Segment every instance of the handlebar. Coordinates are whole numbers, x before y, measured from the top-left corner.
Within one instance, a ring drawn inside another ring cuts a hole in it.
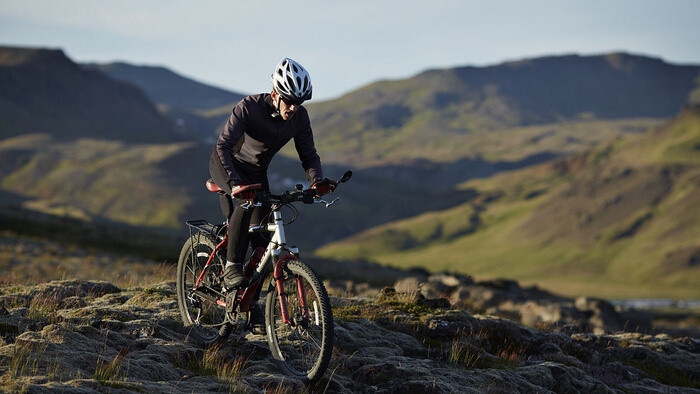
[[[281,194],[275,194],[260,191],[256,193],[256,200],[259,202],[266,202],[278,205],[284,205],[296,202],[302,202],[306,204],[320,203],[324,204],[328,207],[337,201],[337,198],[329,203],[323,200],[316,198],[317,191],[311,188],[302,190],[301,185],[297,185],[297,190],[291,191],[286,191]],[[348,171],[336,182],[336,187],[341,183],[347,182],[352,176],[352,171]]]
[[[276,195],[268,192],[260,192],[256,193],[256,200],[262,202],[267,202],[275,204],[287,204],[295,202],[301,202],[309,204],[313,203],[317,191],[313,189],[304,189],[306,190],[286,191],[281,194]]]

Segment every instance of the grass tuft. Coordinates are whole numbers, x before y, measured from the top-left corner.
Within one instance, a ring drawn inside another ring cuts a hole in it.
[[[450,347],[448,359],[450,363],[468,368],[474,368],[481,361],[482,355],[480,352],[460,341],[453,341],[452,346]]]
[[[62,319],[57,314],[59,307],[60,301],[56,295],[50,294],[45,295],[41,294],[33,298],[30,303],[28,313],[28,318],[45,322],[50,324],[59,322]]]
[[[15,344],[10,356],[8,374],[11,379],[23,376],[34,376],[38,374],[40,356],[45,352],[47,346],[42,344],[37,345],[29,342],[20,342]]]
[[[96,369],[93,378],[101,383],[109,382],[125,378],[125,375],[122,370],[126,354],[128,353],[128,349],[124,348],[118,352],[118,354],[110,361],[106,361],[106,359],[102,357],[98,358]]]
[[[177,367],[189,370],[198,375],[205,376],[216,376],[220,381],[229,385],[231,389],[234,389],[233,385],[239,382],[242,376],[243,370],[248,361],[242,357],[233,357],[229,352],[224,350],[221,345],[214,345],[209,347],[199,356],[188,354],[183,357],[177,357],[171,360],[172,364]]]

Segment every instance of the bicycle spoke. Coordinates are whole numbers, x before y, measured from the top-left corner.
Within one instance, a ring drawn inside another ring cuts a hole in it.
[[[309,334],[308,339],[310,339],[318,349],[321,349],[321,345],[310,335]]]
[[[214,341],[222,335],[217,328],[227,323],[225,309],[216,303],[220,298],[220,285],[213,274],[201,275],[215,248],[214,242],[210,239],[203,236],[196,239],[190,238],[183,248],[178,266],[178,296],[181,315],[185,325],[191,326],[193,336],[205,341]],[[222,264],[217,255],[206,269],[218,269]],[[203,277],[195,290],[195,285],[201,276]]]
[[[275,292],[268,293],[268,320],[271,325],[273,336],[269,339],[274,359],[280,361],[282,369],[290,374],[301,378],[314,379],[321,375],[328,364],[332,347],[332,322],[330,312],[330,303],[320,282],[309,268],[301,263],[295,261],[288,264],[290,270],[283,283],[283,288]],[[284,323],[281,314],[279,299],[280,292],[286,300],[288,316],[291,320],[290,324]]]

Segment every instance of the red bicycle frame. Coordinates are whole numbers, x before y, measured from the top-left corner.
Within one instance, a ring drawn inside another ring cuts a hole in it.
[[[287,261],[295,259],[292,255],[282,257],[278,260],[275,268],[274,275],[279,297],[281,315],[285,324],[292,324],[287,307],[286,293],[284,291],[284,271]],[[259,279],[244,290],[238,299],[241,313],[249,310],[250,302],[260,286],[262,282]],[[225,236],[223,241],[220,242],[211,253],[195,284],[195,289],[199,286],[216,253],[227,246],[228,242],[227,236]],[[296,281],[301,305],[304,318],[308,316],[308,309],[306,303],[305,291],[301,279],[297,277]],[[226,308],[227,303],[221,300],[217,300],[217,304]]]
[[[195,289],[198,287],[205,274],[215,255],[221,249],[226,247],[228,243],[227,236],[225,236],[223,241],[218,244],[212,252],[208,259],[208,260],[204,267],[195,284]]]

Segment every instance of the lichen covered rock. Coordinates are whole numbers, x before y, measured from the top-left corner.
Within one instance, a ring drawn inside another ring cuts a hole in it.
[[[6,291],[0,297],[4,310],[0,315],[0,388],[7,391],[135,392],[296,392],[300,391],[357,392],[596,392],[697,392],[700,376],[700,343],[694,339],[636,333],[595,334],[585,330],[569,332],[530,328],[504,318],[470,313],[424,295],[406,294],[387,288],[380,299],[332,298],[335,320],[335,345],[330,368],[323,379],[310,388],[282,374],[271,361],[265,337],[247,333],[232,336],[227,342],[214,347],[204,347],[189,340],[188,331],[180,322],[173,282],[167,282],[144,288],[124,289],[91,282],[64,281]],[[440,278],[444,286],[456,283],[448,278]],[[54,303],[42,304],[32,300],[46,300],[54,297]],[[586,307],[595,310],[595,303]]]

